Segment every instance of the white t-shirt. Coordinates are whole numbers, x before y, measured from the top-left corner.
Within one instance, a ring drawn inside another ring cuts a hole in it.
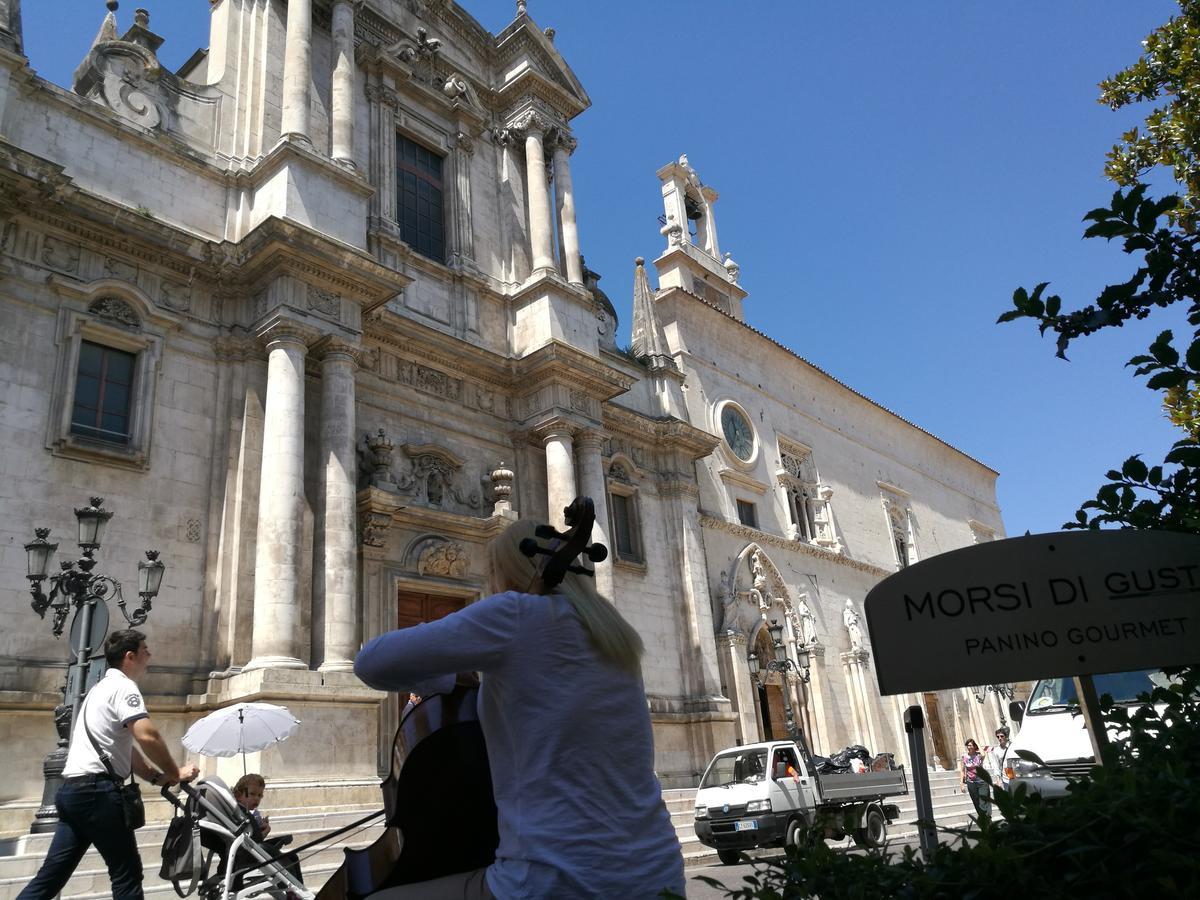
[[[83,726],[85,720],[95,742],[107,757],[114,772],[122,779],[129,777],[132,763],[133,736],[128,726],[138,719],[149,717],[138,685],[118,669],[110,667],[103,678],[86,694],[82,705],[83,713],[75,723],[63,772],[63,777],[107,773],[106,769]]]
[[[653,738],[642,679],[600,660],[567,599],[509,592],[488,597],[440,620],[380,635],[363,648],[355,663],[356,674],[374,688],[423,694],[450,689],[457,671],[483,671],[478,710],[487,745],[498,816],[500,841],[495,862],[487,870],[488,887],[498,900],[553,898],[651,900],[665,887],[684,895],[682,852],[653,771]]]

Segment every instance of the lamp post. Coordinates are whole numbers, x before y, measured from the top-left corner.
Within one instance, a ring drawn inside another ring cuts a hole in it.
[[[797,729],[786,683],[786,672],[796,672],[801,682],[808,684],[810,677],[809,653],[803,646],[797,650],[798,662],[789,658],[786,647],[782,640],[783,626],[776,620],[771,620],[768,630],[773,646],[774,659],[769,659],[764,663],[755,651],[748,656],[748,665],[752,678],[761,686],[763,682],[762,672],[779,672],[783,678],[784,683],[782,692],[786,720],[785,725],[789,738],[796,739]]]
[[[1002,684],[992,684],[980,686],[973,688],[974,697],[979,704],[983,704],[987,694],[995,694],[1000,720],[1002,726],[1007,726],[1007,721],[1004,714],[1004,702],[1012,700],[1015,694],[1015,687],[1011,684],[1006,683]]]
[[[66,683],[63,689],[64,701],[53,711],[59,744],[43,761],[45,783],[41,806],[36,812],[30,833],[52,832],[58,823],[54,797],[61,784],[74,714],[88,688],[102,676],[104,667],[97,665],[108,630],[109,616],[108,601],[113,598],[128,624],[137,627],[145,622],[161,586],[165,565],[159,560],[157,551],[146,551],[146,560],[138,562],[138,592],[141,604],[131,611],[127,609],[120,582],[110,576],[94,572],[96,551],[100,548],[106,525],[113,513],[102,508],[103,498],[92,497],[88,506],[74,510],[78,525],[79,559],[61,561],[58,572],[50,575],[50,565],[58,544],[47,541],[51,529],[35,527],[35,539],[24,545],[27,556],[27,577],[33,599],[30,606],[41,619],[52,611],[51,630],[56,639],[61,636],[72,608],[76,611],[70,631],[71,655]],[[50,581],[49,594],[43,590],[43,582]]]

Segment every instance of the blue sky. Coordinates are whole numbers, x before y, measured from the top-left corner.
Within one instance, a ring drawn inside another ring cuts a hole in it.
[[[589,92],[594,106],[573,123],[580,144],[572,160],[583,251],[622,316],[622,338],[627,341],[634,257],[660,254],[658,167],[686,152],[701,178],[720,192],[716,215],[721,244],[740,264],[747,320],[839,379],[999,471],[998,498],[1009,535],[1056,530],[1126,456],[1137,451],[1156,463],[1176,436],[1162,417],[1157,400],[1122,365],[1165,327],[1182,328],[1183,315],[1169,313],[1074,345],[1070,364],[1054,358],[1053,342],[1027,324],[994,325],[1016,286],[1048,280],[1068,307],[1091,300],[1106,283],[1127,278],[1130,264],[1117,247],[1080,239],[1082,214],[1107,200],[1114,187],[1101,175],[1105,150],[1146,111],[1111,111],[1096,102],[1096,83],[1136,59],[1142,38],[1178,8],[1166,0],[1019,0],[1002,4],[953,0],[841,3],[703,0],[631,3],[529,0],[529,14],[541,25],[556,29],[556,44]],[[101,0],[25,0],[25,48],[37,73],[63,85],[83,57],[105,11]],[[207,42],[208,0],[123,2],[117,18],[123,31],[138,4],[149,8],[152,28],[167,38],[159,56],[173,69]],[[511,20],[516,2],[475,0],[461,4],[494,32]]]

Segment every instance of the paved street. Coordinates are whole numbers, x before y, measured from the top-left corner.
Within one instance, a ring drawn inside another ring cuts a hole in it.
[[[722,900],[726,896],[725,892],[697,880],[698,875],[716,880],[727,887],[739,887],[744,885],[743,879],[755,869],[754,864],[728,866],[716,865],[687,870],[687,900]],[[911,844],[901,841],[889,842],[889,849],[898,854],[903,852],[904,847]],[[781,859],[780,855],[762,855],[762,860]],[[859,853],[865,852],[851,846],[844,852]],[[916,847],[916,842],[912,841],[911,846]]]

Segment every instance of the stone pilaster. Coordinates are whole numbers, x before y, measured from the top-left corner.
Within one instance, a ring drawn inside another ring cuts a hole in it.
[[[354,153],[355,89],[354,62],[355,55],[354,38],[354,6],[351,0],[336,0],[332,10],[331,26],[333,41],[334,61],[331,90],[331,155],[333,159],[353,166]]]
[[[526,179],[529,204],[528,213],[532,259],[532,267],[535,273],[553,272],[555,268],[550,224],[552,220],[546,174],[543,140],[548,124],[541,116],[531,112],[522,117],[516,127],[525,132]]]
[[[609,549],[609,555],[605,560],[595,565],[595,585],[603,597],[613,600],[614,577],[612,561],[615,556],[615,549],[612,544],[607,502],[607,491],[601,453],[604,435],[595,429],[584,429],[575,438],[581,494],[592,497],[595,508],[595,523],[591,540],[601,542]]]
[[[453,155],[453,166],[455,190],[454,201],[456,205],[455,226],[452,250],[462,264],[474,266],[474,235],[472,215],[471,166],[475,146],[473,137],[464,132],[459,132],[456,137]]]
[[[304,391],[306,346],[314,336],[310,329],[282,319],[273,320],[259,333],[268,350],[268,375],[265,406],[258,522],[256,544],[254,612],[252,643],[253,657],[243,670],[262,668],[307,668],[302,660],[304,640],[300,604],[305,502],[304,489]]]
[[[542,441],[545,451],[546,462],[548,523],[559,530],[566,529],[564,510],[577,496],[573,449],[573,437],[578,427],[566,422],[559,421],[547,424],[537,429],[536,434]]]
[[[561,248],[567,279],[571,284],[584,285],[572,182],[569,164],[569,157],[578,143],[570,136],[560,133],[557,137],[554,148],[554,175],[556,182],[556,195],[558,202],[562,241]]]
[[[288,0],[282,91],[282,110],[281,131],[283,136],[298,139],[304,142],[310,142],[310,86],[312,74],[312,15],[311,0]]]
[[[841,655],[848,690],[850,698],[856,732],[852,737],[854,741],[866,743],[873,752],[878,752],[879,745],[873,705],[867,697],[864,670],[870,654],[864,650],[853,650]]]
[[[739,632],[727,631],[716,636],[719,653],[720,666],[724,671],[724,689],[731,702],[736,718],[737,736],[743,744],[757,742],[760,738],[755,701],[756,691],[748,666],[747,636]]]
[[[321,671],[351,671],[359,643],[355,578],[356,561],[355,390],[356,348],[347,342],[334,338],[324,338],[314,349],[320,355],[322,383],[320,437],[321,486],[315,530],[313,610],[313,658]]]
[[[372,216],[380,222],[394,222],[397,216],[395,175],[396,146],[395,110],[398,99],[393,90],[377,83],[370,83],[366,89],[370,127],[369,156],[370,182],[377,187],[369,202]]]
[[[825,649],[819,644],[812,644],[808,649],[810,660],[810,679],[805,688],[806,699],[811,706],[812,733],[809,737],[813,744],[813,751],[817,753],[831,752],[835,749],[830,744],[830,729],[827,717],[825,699]]]

